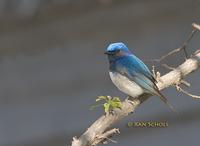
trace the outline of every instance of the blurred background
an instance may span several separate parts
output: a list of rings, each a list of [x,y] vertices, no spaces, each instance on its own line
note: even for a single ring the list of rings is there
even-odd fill
[[[149,60],[158,58],[171,50],[179,47],[186,39],[191,31],[191,23],[200,23],[200,0],[175,0],[171,1],[159,0],[146,1],[142,0],[43,0],[0,0],[0,118],[0,146],[63,146],[70,145],[73,136],[80,136],[104,111],[100,108],[96,109],[92,111],[88,109],[95,103],[96,97],[100,95],[108,95],[125,97],[110,81],[108,73],[108,63],[107,58],[103,53],[108,44],[112,42],[122,41],[140,58],[144,60],[151,68],[152,64]],[[181,145],[198,145],[200,132],[200,100],[195,100],[178,92],[172,87],[163,91],[163,92],[178,112],[178,114],[174,113],[156,97],[152,97],[138,108],[134,114],[116,124],[115,127],[120,128],[122,134],[112,137],[119,142],[115,144],[109,141],[108,146],[114,146],[135,145],[139,146],[160,145],[164,146]],[[170,126],[166,128],[129,128],[126,126],[129,121],[167,121]],[[199,71],[188,76],[186,80],[192,83],[189,91],[200,96],[200,82]],[[169,58],[163,62],[175,67],[184,61],[183,52]],[[197,33],[190,43],[188,52],[191,53],[200,48],[200,33]],[[169,71],[157,65],[156,69],[163,74]]]

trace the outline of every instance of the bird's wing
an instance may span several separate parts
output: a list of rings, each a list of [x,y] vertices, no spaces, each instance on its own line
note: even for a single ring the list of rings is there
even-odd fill
[[[156,80],[155,79],[145,64],[138,58],[133,56],[134,57],[126,57],[121,59],[117,61],[117,65],[115,67],[115,71],[116,71],[121,74],[125,76],[132,81],[136,83],[141,87],[148,93],[151,94],[156,95],[166,104],[174,111],[176,112],[176,111],[173,107],[168,101],[164,95],[160,92],[156,84]]]
[[[139,85],[148,92],[152,94],[156,94],[157,92],[157,87],[155,83],[156,81],[155,79],[147,67],[140,59],[135,56],[128,56],[118,61],[116,68],[116,71],[120,73],[125,76]]]
[[[134,55],[132,55],[128,57],[128,60],[133,68],[134,68],[139,72],[141,73],[148,78],[153,82],[156,82],[155,77],[154,79],[153,75],[145,64],[138,58]]]
[[[173,107],[168,101],[165,97],[159,90],[156,84],[156,80],[155,79],[147,67],[140,59],[136,58],[129,57],[125,57],[118,61],[118,62],[115,69],[116,71],[125,76],[132,81],[133,81],[136,83],[146,91],[147,93],[159,96],[162,101],[169,106],[172,110],[176,112],[176,111]]]

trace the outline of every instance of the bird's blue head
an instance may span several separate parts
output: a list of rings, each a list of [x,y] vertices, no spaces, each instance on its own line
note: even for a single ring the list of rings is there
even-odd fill
[[[116,42],[118,43],[113,43],[109,45],[104,53],[105,54],[107,54],[110,61],[113,61],[117,59],[130,54],[130,52],[128,48],[125,44],[121,42]]]
[[[120,51],[126,53],[130,52],[129,51],[129,50],[125,44],[121,42],[116,42],[118,43],[113,43],[108,46],[106,51],[105,54],[109,55],[113,55],[120,52]]]

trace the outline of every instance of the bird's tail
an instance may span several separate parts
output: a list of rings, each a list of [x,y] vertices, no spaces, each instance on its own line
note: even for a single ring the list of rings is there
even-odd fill
[[[165,96],[158,90],[156,94],[159,98],[160,97],[161,100],[174,112],[177,113],[177,112],[174,107],[170,104]]]

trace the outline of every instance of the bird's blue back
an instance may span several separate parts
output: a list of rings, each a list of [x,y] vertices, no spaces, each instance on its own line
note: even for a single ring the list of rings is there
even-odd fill
[[[117,58],[110,64],[110,70],[114,72],[117,72],[125,76],[131,80],[135,82],[148,92],[154,94],[156,93],[155,88],[155,80],[152,74],[145,64],[138,58],[134,55],[129,53],[129,54],[124,55]]]

